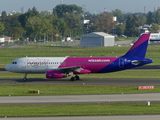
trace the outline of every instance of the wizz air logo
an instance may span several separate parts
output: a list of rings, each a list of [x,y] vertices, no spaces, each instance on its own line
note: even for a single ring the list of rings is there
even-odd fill
[[[32,67],[37,68],[39,66],[48,66],[48,64],[49,60],[45,59],[27,59],[27,67]]]
[[[91,59],[89,60],[87,61],[89,62],[110,62],[110,59]]]

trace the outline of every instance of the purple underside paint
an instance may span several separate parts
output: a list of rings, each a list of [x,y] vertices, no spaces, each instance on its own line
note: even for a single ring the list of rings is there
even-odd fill
[[[80,66],[84,69],[90,70],[92,74],[93,73],[96,73],[102,69],[109,65],[113,62],[119,58],[117,57],[68,57],[59,67],[59,68],[68,67],[76,66]]]

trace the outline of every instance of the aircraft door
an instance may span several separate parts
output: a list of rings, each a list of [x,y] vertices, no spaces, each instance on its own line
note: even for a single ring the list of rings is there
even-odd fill
[[[124,67],[124,58],[120,58],[119,61],[119,67]]]
[[[24,59],[22,62],[21,68],[26,68],[26,61]]]

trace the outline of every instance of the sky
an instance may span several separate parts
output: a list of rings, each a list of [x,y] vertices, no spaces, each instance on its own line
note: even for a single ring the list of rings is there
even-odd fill
[[[0,14],[2,11],[6,11],[8,13],[12,12],[10,11],[15,11],[19,12],[21,11],[21,7],[24,7],[27,12],[30,7],[31,9],[35,6],[36,7],[38,11],[48,11],[48,10],[52,11],[53,9],[53,8],[62,3],[65,4],[69,5],[70,4],[75,4],[84,8],[85,8],[84,10],[89,12],[93,14],[93,13],[97,14],[102,12],[105,10],[109,12],[116,9],[120,9],[121,11],[126,13],[129,12],[135,13],[136,12],[145,12],[152,11],[152,12],[159,7],[160,7],[160,0],[0,0]]]

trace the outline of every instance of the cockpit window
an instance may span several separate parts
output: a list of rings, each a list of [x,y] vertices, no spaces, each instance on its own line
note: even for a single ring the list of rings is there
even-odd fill
[[[17,64],[17,62],[12,62],[12,64]]]

